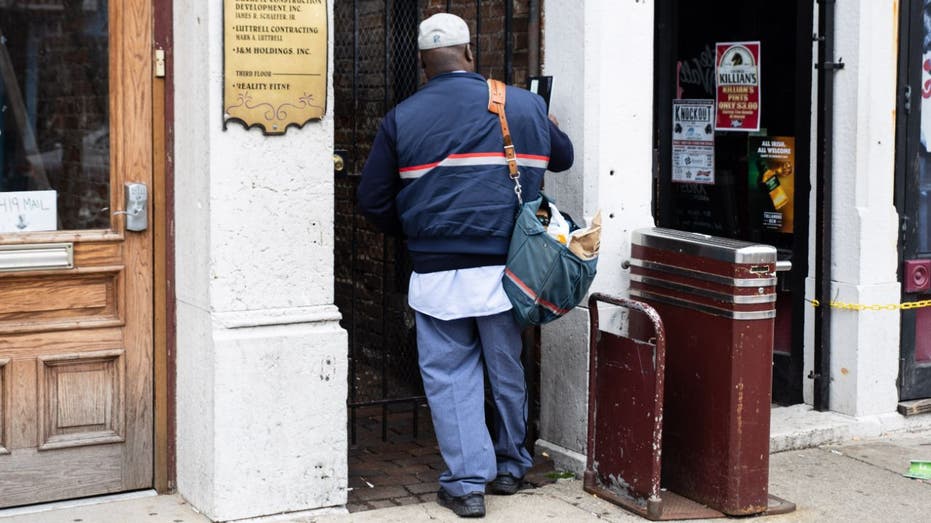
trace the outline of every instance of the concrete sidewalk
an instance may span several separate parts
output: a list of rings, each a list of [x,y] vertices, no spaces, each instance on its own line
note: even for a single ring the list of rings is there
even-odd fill
[[[784,428],[783,436],[777,436],[775,423],[772,444],[777,451],[770,459],[770,493],[795,503],[799,508],[792,514],[767,517],[761,521],[776,523],[794,521],[813,522],[836,521],[890,522],[931,521],[931,482],[902,477],[912,459],[931,460],[931,428],[927,420],[896,427],[901,431],[886,437],[863,439],[856,434],[868,434],[885,423],[881,420],[868,427],[844,419],[822,418],[826,420],[824,428],[803,434]],[[592,521],[632,522],[645,520],[584,492],[579,480],[560,480],[554,484],[520,492],[510,497],[486,496],[487,521],[532,522],[547,520],[579,522]],[[136,498],[84,506],[65,505],[61,508],[25,514],[23,509],[0,512],[0,523],[205,523],[209,521],[176,496],[144,496]],[[304,523],[462,521],[449,511],[430,502],[348,514],[338,514],[340,509],[315,513],[283,515],[254,521]],[[781,446],[800,448],[812,444],[821,446],[785,451]],[[801,409],[791,415],[808,416]]]
[[[779,453],[771,456],[770,493],[796,503],[798,509],[790,514],[767,517],[760,522],[892,522],[929,521],[931,514],[931,482],[906,478],[901,475],[908,467],[909,459],[931,459],[931,433],[886,438],[840,446],[834,446]],[[501,522],[572,521],[641,522],[645,520],[584,492],[580,480],[561,480],[555,484],[521,492],[511,497],[487,496],[487,521]],[[325,522],[361,522],[408,523],[414,521],[460,521],[451,512],[433,503],[423,504],[305,520]]]

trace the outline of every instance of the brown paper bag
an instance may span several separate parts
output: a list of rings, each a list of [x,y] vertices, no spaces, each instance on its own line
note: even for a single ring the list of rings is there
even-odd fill
[[[597,257],[600,247],[601,221],[601,212],[599,209],[592,220],[591,226],[583,229],[576,230],[571,234],[568,245],[569,250],[581,259],[588,260]]]

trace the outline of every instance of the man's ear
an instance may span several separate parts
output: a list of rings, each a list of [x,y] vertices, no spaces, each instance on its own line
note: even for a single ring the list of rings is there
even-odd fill
[[[465,49],[464,56],[467,62],[469,63],[473,63],[473,55],[471,50],[471,46],[470,44],[466,44]]]

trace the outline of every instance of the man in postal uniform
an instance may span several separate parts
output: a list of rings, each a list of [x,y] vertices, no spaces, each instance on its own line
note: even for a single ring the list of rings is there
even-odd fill
[[[521,328],[511,313],[512,307],[502,287],[503,269],[519,203],[505,160],[502,130],[498,117],[489,110],[489,86],[475,68],[467,23],[457,16],[441,12],[420,23],[418,39],[420,58],[428,83],[385,115],[362,173],[358,194],[359,210],[385,232],[404,234],[413,264],[408,303],[415,310],[419,364],[437,438],[447,469],[439,478],[438,503],[463,517],[485,516],[484,491],[507,496],[517,491],[533,460],[524,445],[527,422],[527,392],[521,358]],[[574,159],[571,141],[548,116],[544,99],[523,89],[506,87],[506,114],[516,150],[525,202],[537,198],[545,170],[562,171],[570,168]],[[483,368],[487,373],[495,408],[491,433],[486,425]]]

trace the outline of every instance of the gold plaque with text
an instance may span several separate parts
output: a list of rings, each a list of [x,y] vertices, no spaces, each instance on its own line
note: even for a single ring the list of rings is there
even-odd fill
[[[247,127],[260,126],[266,134],[283,134],[291,124],[300,127],[309,121],[322,118],[326,110],[328,33],[326,0],[224,0],[224,127],[228,121],[238,121]]]

